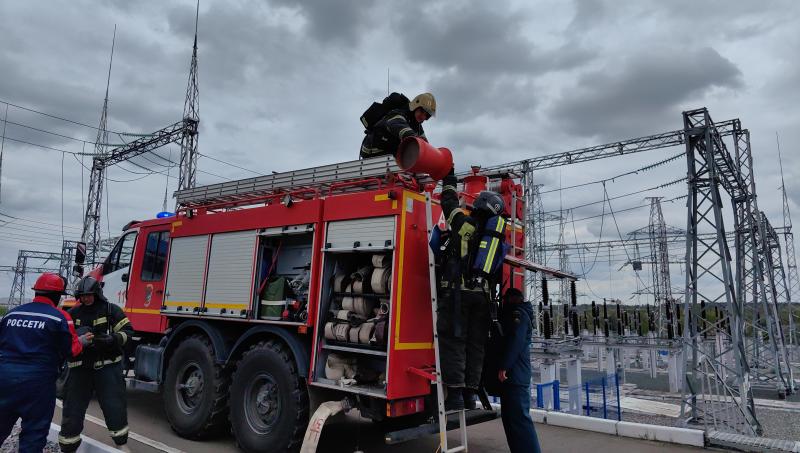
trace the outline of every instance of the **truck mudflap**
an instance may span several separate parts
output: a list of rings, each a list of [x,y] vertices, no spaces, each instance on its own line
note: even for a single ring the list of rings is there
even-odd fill
[[[436,434],[439,432],[439,423],[435,420],[434,422],[400,430],[386,433],[384,441],[388,445],[393,445]],[[478,409],[466,411],[466,422],[467,426],[491,421],[496,419],[499,415],[498,411],[491,410]],[[458,415],[454,413],[448,416],[447,431],[459,428]]]

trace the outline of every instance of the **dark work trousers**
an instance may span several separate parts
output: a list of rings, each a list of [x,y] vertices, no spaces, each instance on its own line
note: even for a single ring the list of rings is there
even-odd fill
[[[54,411],[56,398],[55,391],[55,384],[56,376],[48,377],[37,376],[33,373],[20,373],[19,370],[11,371],[0,364],[0,445],[9,436],[18,418],[22,419],[19,440],[19,453],[41,453],[45,447]]]
[[[454,312],[454,302],[451,289],[440,289],[439,305],[437,311],[437,330],[439,337],[440,357],[443,381],[447,387],[465,387],[477,390],[479,387],[490,320],[490,309],[488,300],[485,294],[481,291],[460,290],[461,297],[459,314]],[[457,314],[460,325],[460,335],[456,336],[454,330],[454,318]]]
[[[118,445],[126,444],[128,434],[126,388],[121,361],[98,369],[94,369],[90,366],[80,366],[71,369],[66,383],[61,431],[59,437],[59,443],[63,452],[71,452],[76,450],[80,444],[80,435],[83,429],[86,411],[93,394],[96,394],[112,439]]]
[[[501,417],[509,448],[511,453],[540,453],[541,449],[530,413],[530,391],[528,386],[511,384],[507,382],[502,384],[501,405]]]

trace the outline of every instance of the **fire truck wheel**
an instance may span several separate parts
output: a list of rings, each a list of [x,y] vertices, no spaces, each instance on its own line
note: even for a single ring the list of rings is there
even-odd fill
[[[192,438],[206,437],[223,431],[227,424],[227,411],[228,389],[230,378],[223,368],[215,363],[213,347],[208,339],[201,335],[192,335],[180,343],[170,359],[165,382],[164,404],[167,417],[173,430],[183,437]]]
[[[232,431],[241,449],[247,452],[277,452],[292,451],[298,447],[302,440],[308,421],[308,397],[304,381],[298,374],[294,359],[289,350],[281,344],[274,341],[262,341],[250,347],[238,362],[233,378],[230,394],[230,419]]]

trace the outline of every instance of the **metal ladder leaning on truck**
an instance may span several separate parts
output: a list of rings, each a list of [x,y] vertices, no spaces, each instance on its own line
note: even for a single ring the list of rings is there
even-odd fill
[[[229,429],[243,451],[294,451],[300,447],[311,413],[325,401],[342,401],[372,420],[396,420],[407,428],[385,434],[387,443],[397,443],[445,429],[437,423],[437,395],[429,374],[435,368],[425,191],[434,198],[432,218],[441,218],[432,179],[403,171],[390,156],[298,170],[188,189],[175,193],[180,208],[174,217],[130,222],[104,262],[88,274],[104,282],[109,299],[124,308],[136,332],[129,364],[134,373],[128,387],[163,393],[166,416],[173,430],[184,437],[198,439]],[[507,233],[513,246],[504,266],[504,280],[523,287],[523,267],[547,273],[552,271],[523,261],[522,191],[512,175],[480,175],[477,170],[463,182],[466,202],[490,185],[507,199],[513,226]],[[497,413],[489,409],[466,412],[465,425],[496,419]]]

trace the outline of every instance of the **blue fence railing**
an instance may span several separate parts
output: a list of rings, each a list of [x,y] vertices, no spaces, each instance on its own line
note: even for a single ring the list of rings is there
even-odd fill
[[[551,382],[540,384],[536,384],[536,407],[542,409],[549,409],[557,411],[561,409],[560,404],[559,383],[558,379]],[[550,405],[545,403],[550,402]]]
[[[583,388],[585,395],[584,408],[586,416],[601,417],[605,419],[613,418],[621,422],[621,414],[619,384],[619,378],[618,374],[613,374],[583,382]]]

